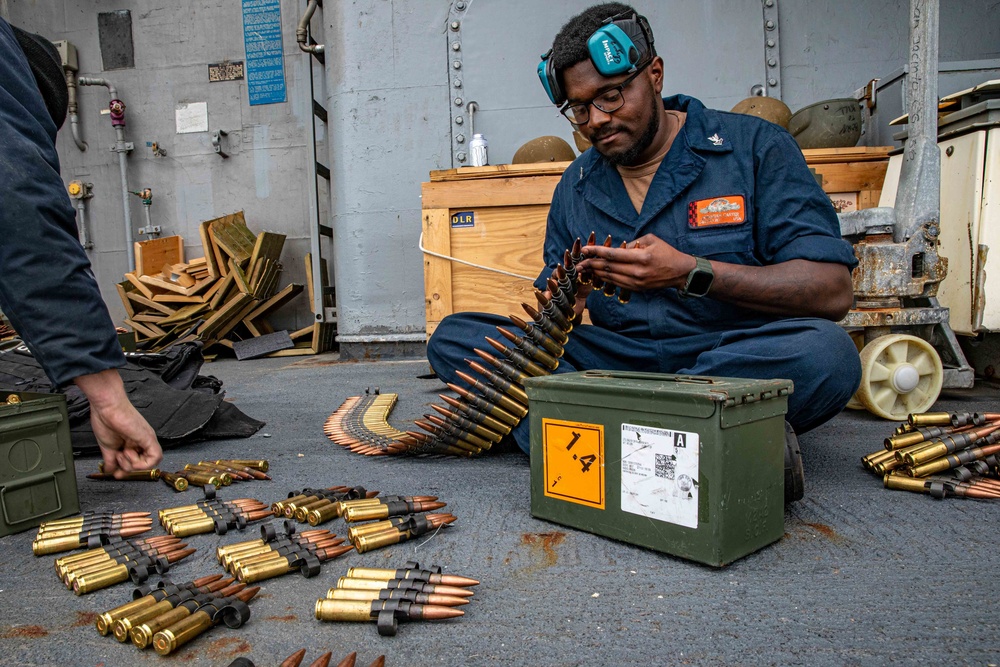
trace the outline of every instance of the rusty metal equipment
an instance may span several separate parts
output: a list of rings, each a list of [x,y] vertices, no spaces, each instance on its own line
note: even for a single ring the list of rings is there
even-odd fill
[[[937,399],[942,388],[970,388],[975,377],[950,326],[948,309],[940,306],[937,297],[938,286],[947,274],[947,259],[939,255],[940,216],[940,155],[937,143],[937,77],[939,0],[911,0],[909,18],[909,54],[907,84],[909,128],[895,205],[840,214],[841,234],[852,242],[860,264],[853,272],[855,306],[840,324],[852,332],[860,350],[862,365],[862,383],[849,407],[864,408],[886,419],[901,419],[910,413],[926,412]]]

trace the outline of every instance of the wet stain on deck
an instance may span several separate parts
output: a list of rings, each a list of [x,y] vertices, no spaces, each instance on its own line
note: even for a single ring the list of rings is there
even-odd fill
[[[47,636],[49,633],[44,627],[36,625],[28,625],[24,626],[10,626],[0,631],[0,638],[26,638],[33,639]]]
[[[563,532],[554,531],[546,533],[527,533],[523,534],[521,540],[523,544],[530,546],[535,550],[540,550],[542,554],[545,566],[554,566],[558,560],[558,556],[555,548],[563,542],[566,536]]]
[[[93,626],[95,625],[98,614],[94,612],[78,612],[76,614],[77,620],[69,627],[80,627]]]

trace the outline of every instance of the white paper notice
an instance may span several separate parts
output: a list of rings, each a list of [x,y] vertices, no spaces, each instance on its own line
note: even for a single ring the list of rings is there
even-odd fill
[[[176,130],[177,134],[184,133],[207,132],[209,128],[208,119],[207,102],[196,102],[177,106],[175,112]]]
[[[621,424],[621,507],[623,511],[691,528],[698,528],[699,435],[695,433],[628,424]]]

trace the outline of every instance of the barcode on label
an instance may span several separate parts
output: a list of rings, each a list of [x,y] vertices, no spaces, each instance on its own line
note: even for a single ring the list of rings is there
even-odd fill
[[[675,479],[676,458],[665,454],[655,454],[655,476],[671,480]]]

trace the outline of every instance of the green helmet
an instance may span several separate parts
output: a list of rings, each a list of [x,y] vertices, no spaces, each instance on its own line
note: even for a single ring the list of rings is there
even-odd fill
[[[806,107],[798,111],[791,117],[787,128],[802,149],[854,147],[858,142],[862,131],[862,114],[858,100],[851,98],[843,98],[822,101]]]

